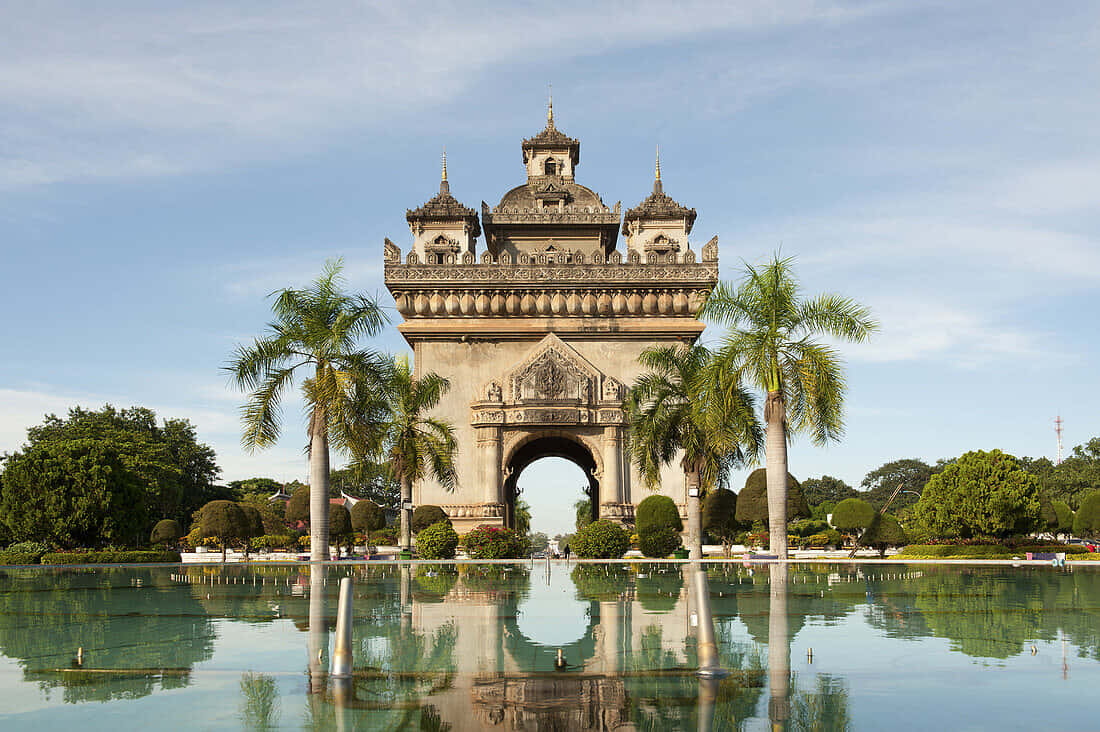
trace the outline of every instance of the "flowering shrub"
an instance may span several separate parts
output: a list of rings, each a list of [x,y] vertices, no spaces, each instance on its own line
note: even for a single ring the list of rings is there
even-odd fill
[[[376,546],[395,546],[398,542],[398,530],[393,527],[386,528],[371,532],[369,536],[370,544]]]
[[[751,547],[766,547],[769,543],[769,536],[767,532],[757,532],[748,534],[745,538],[745,545]]]
[[[288,534],[282,534],[278,535],[265,535],[252,538],[249,543],[251,549],[255,551],[274,550],[292,550],[296,548],[298,541],[296,536]]]
[[[519,535],[515,530],[482,525],[467,533],[464,537],[465,551],[470,558],[477,559],[512,559],[525,557],[529,552],[529,547],[526,538]]]

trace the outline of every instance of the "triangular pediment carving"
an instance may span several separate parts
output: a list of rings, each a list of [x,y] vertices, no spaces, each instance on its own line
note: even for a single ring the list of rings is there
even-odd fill
[[[505,398],[511,403],[536,403],[559,402],[589,404],[596,395],[596,388],[600,382],[601,373],[579,353],[555,335],[549,334],[506,376]]]

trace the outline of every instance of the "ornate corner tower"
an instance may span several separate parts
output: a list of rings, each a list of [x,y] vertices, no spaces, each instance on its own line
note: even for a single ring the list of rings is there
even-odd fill
[[[687,240],[697,214],[664,195],[658,172],[653,194],[627,213],[622,225],[627,242],[625,254],[617,249],[621,207],[608,208],[596,192],[574,181],[581,143],[556,129],[551,108],[545,129],[521,143],[527,181],[505,193],[495,208],[482,203],[481,221],[486,235],[486,250],[475,260],[475,242],[480,232],[477,214],[451,198],[445,174],[439,195],[406,215],[413,234],[412,250],[403,263],[399,247],[385,240],[385,282],[404,321],[397,327],[413,349],[417,373],[433,371],[450,379],[451,388],[435,413],[453,423],[459,439],[459,486],[452,494],[427,479],[414,487],[414,504],[441,504],[461,532],[483,523],[511,524],[520,472],[543,456],[565,457],[580,466],[588,477],[588,490],[600,517],[632,522],[634,506],[649,493],[625,453],[626,422],[621,407],[626,388],[640,373],[637,356],[645,347],[694,341],[705,327],[693,315],[717,280],[717,238],[703,247],[698,261]],[[658,489],[683,507],[687,494],[682,471],[675,464],[667,470]]]

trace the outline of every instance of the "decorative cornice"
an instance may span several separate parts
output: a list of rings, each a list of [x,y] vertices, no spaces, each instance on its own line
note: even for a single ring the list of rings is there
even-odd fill
[[[688,263],[666,260],[677,256],[675,252],[662,258],[654,253],[652,259],[665,259],[659,263],[597,264],[563,263],[517,264],[500,264],[494,263],[441,265],[401,264],[389,259],[385,264],[385,282],[389,289],[443,285],[455,286],[506,283],[510,285],[532,284],[541,286],[557,284],[573,287],[589,284],[596,286],[659,286],[694,285],[713,286],[718,280],[718,262]],[[391,249],[388,256],[394,257],[396,253]],[[540,255],[545,258],[553,255]]]

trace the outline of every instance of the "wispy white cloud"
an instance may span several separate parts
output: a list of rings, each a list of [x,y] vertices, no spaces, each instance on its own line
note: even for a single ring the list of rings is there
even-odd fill
[[[553,14],[530,5],[338,3],[306,6],[275,2],[246,8],[215,3],[190,3],[186,6],[85,7],[59,3],[36,3],[7,11],[0,33],[0,127],[10,147],[0,158],[0,188],[75,180],[142,177],[186,172],[321,145],[337,130],[390,126],[400,117],[417,117],[420,109],[465,95],[484,70],[552,55],[557,60],[720,31],[746,33],[807,23],[844,23],[881,10],[874,5],[807,0],[755,1],[736,3],[693,2],[672,8],[663,2],[643,2],[606,9],[596,22],[576,22],[593,16],[593,7],[580,1],[557,6]]]

